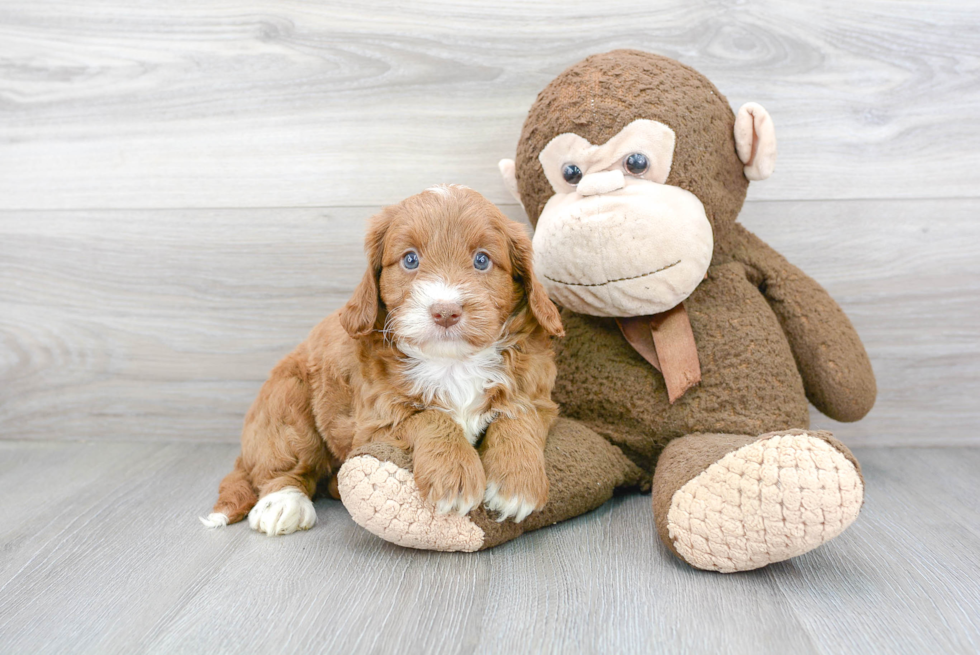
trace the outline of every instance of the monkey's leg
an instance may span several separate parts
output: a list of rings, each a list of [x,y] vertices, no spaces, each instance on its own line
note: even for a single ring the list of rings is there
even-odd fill
[[[850,451],[827,432],[792,430],[753,437],[721,434],[694,434],[671,441],[659,457],[653,482],[653,507],[659,536],[673,553],[696,568],[725,572],[750,570],[800,555],[841,534],[857,517],[863,501],[864,484],[859,464]]]
[[[615,488],[638,486],[650,477],[607,441],[583,425],[567,419],[559,419],[550,430],[545,448],[545,466],[550,486],[548,501],[541,511],[533,513],[519,524],[509,520],[499,522],[482,505],[465,516],[435,513],[434,508],[423,500],[415,484],[410,455],[397,447],[383,443],[372,443],[353,451],[338,474],[340,496],[351,515],[358,524],[384,539],[402,546],[423,549],[449,551],[476,551],[496,546],[529,531],[580,515],[598,507],[611,497]]]

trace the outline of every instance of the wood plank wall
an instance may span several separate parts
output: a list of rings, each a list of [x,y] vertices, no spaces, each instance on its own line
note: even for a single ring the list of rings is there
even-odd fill
[[[170,2],[7,0],[0,4],[0,438],[235,441],[245,410],[271,366],[350,293],[364,266],[360,246],[363,221],[377,209],[438,181],[462,182],[482,192],[514,218],[524,218],[497,178],[496,160],[513,154],[523,117],[538,91],[563,68],[594,52],[629,46],[673,56],[707,74],[736,107],[749,99],[763,103],[774,117],[781,152],[775,176],[752,186],[741,220],[828,288],[846,309],[865,340],[879,378],[880,402],[866,421],[845,426],[814,416],[853,446],[980,444],[980,18],[980,8],[962,0],[789,2],[689,1],[597,3],[340,1]]]

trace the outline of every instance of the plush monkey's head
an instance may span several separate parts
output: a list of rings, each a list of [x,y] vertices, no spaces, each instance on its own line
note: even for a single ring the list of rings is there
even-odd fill
[[[574,311],[599,316],[638,316],[663,312],[682,302],[703,279],[712,258],[715,240],[722,240],[741,209],[749,180],[769,177],[775,162],[775,138],[770,118],[761,106],[749,102],[734,115],[725,97],[703,75],[671,59],[639,51],[621,50],[589,57],[564,71],[539,94],[525,121],[515,161],[503,160],[499,167],[510,190],[524,206],[534,230],[535,266],[552,299]]]

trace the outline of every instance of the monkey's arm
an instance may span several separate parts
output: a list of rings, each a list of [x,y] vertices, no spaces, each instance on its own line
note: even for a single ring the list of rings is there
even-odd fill
[[[819,284],[742,226],[736,224],[732,227],[735,246],[730,254],[746,266],[776,315],[789,342],[809,400],[823,413],[837,421],[858,421],[870,411],[876,399],[876,382],[867,353],[855,329],[841,308]]]

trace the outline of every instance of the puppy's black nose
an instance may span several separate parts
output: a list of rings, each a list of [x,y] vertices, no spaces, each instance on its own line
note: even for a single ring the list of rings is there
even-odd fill
[[[460,305],[453,303],[435,303],[430,308],[430,313],[435,323],[443,327],[448,328],[459,322],[463,311]]]

